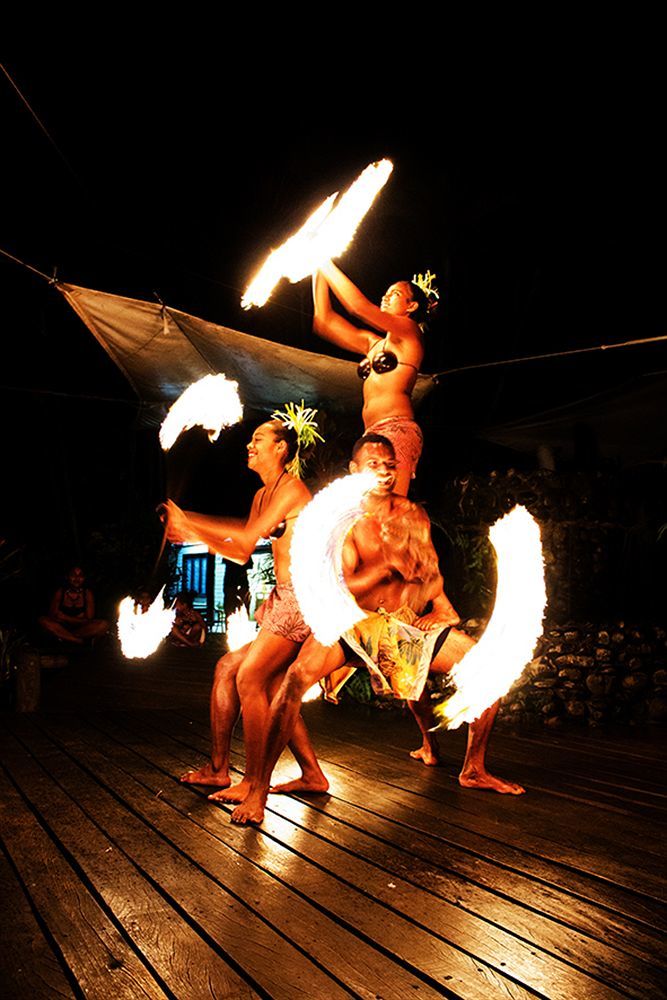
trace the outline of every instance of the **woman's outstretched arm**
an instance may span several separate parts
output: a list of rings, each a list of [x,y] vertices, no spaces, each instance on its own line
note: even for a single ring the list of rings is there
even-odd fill
[[[365,356],[372,345],[378,338],[376,334],[367,330],[360,329],[332,309],[328,282],[320,271],[313,275],[313,288],[314,314],[313,329],[315,333],[343,348]]]
[[[398,339],[418,338],[419,334],[417,324],[408,316],[398,316],[384,311],[368,299],[357,287],[331,260],[321,267],[321,273],[331,289],[347,311],[383,334],[390,332]]]

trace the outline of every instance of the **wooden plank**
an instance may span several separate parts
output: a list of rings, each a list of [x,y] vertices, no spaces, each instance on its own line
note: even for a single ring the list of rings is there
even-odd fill
[[[258,916],[169,844],[144,822],[125,808],[97,782],[95,777],[53,747],[36,730],[32,735],[27,724],[12,723],[35,754],[44,768],[72,797],[76,797],[82,809],[133,862],[137,869],[156,883],[172,904],[180,907],[187,915],[187,919],[264,993],[277,1000],[294,1000],[299,997],[326,996],[338,1000],[350,995],[327,974],[317,967],[281,936],[277,934]],[[131,780],[119,772],[118,788],[122,789]],[[152,797],[158,811],[170,811],[158,798]],[[85,748],[86,758],[94,759],[97,753],[91,748]],[[251,881],[245,886],[251,896],[255,890]],[[290,970],[290,979],[286,980],[285,969]],[[221,995],[237,996],[233,992]]]
[[[58,846],[37,821],[4,773],[0,773],[0,811],[5,849],[31,898],[32,905],[43,916],[47,914],[50,933],[63,959],[83,993],[93,996],[112,995],[116,998],[153,998],[163,1000],[167,995],[133,951],[114,923],[63,857]]]
[[[616,748],[617,756],[613,759],[606,744],[602,752],[592,734],[587,744],[572,745],[564,739],[555,742],[546,732],[540,739],[505,734],[495,730],[490,745],[490,760],[498,759],[505,770],[510,765],[513,776],[530,784],[544,784],[543,775],[548,774],[553,779],[548,786],[559,789],[592,772],[596,778],[607,779],[611,788],[625,783],[634,788],[645,788],[654,794],[653,807],[657,808],[664,803],[665,778],[664,760],[645,759],[637,754],[627,757]],[[415,725],[397,712],[380,714],[379,718],[364,719],[360,714],[316,704],[306,706],[306,715],[317,720],[315,726],[349,744],[359,743],[368,745],[369,728],[377,743],[399,759],[418,742]],[[464,745],[464,729],[453,732],[441,732],[439,736],[445,759],[457,762],[463,759]],[[327,712],[339,712],[334,725],[323,725]],[[648,773],[657,781],[647,782]],[[625,805],[633,805],[627,799]]]
[[[443,988],[448,995],[485,998],[498,997],[527,997],[527,992],[511,978],[443,940],[353,889],[338,877],[302,860],[301,837],[297,830],[297,842],[289,848],[277,839],[276,831],[263,832],[235,827],[228,823],[225,811],[193,797],[192,788],[167,780],[132,749],[106,745],[97,730],[90,733],[91,743],[81,747],[80,753],[90,757],[96,772],[115,793],[127,797],[128,805],[135,811],[140,811],[211,874],[221,869],[218,857],[224,845],[233,845],[244,860],[249,859],[264,876],[278,880],[283,911],[292,907],[286,886],[296,890],[355,934],[358,940],[382,949],[407,969],[424,977],[441,996]],[[61,726],[56,729],[49,721],[49,730],[65,741],[71,752],[76,739]],[[389,996],[393,981],[379,981],[375,977],[371,980],[376,993]],[[163,808],[168,802],[176,810],[170,818]],[[227,881],[232,876],[228,861],[223,872]],[[122,766],[124,775],[110,762],[110,757]],[[414,984],[401,995],[414,996]],[[132,735],[135,748],[141,741],[140,735]],[[130,779],[130,775],[147,786],[142,788]],[[197,836],[192,833],[195,822],[201,828]],[[345,980],[356,991],[359,986]],[[205,839],[203,830],[212,835]]]
[[[158,882],[164,892],[174,893],[183,908],[212,934],[219,920],[217,913],[219,901],[198,870],[202,869],[251,902],[263,920],[278,924],[283,934],[311,954],[318,964],[329,963],[327,969],[361,997],[411,997],[436,997],[441,993],[338,926],[279,883],[196,825],[196,814],[190,819],[172,811],[164,794],[164,775],[157,772],[157,782],[150,793],[80,738],[80,733],[59,726],[57,732],[73,757],[81,756],[84,763],[94,762],[94,774],[128,802],[131,809],[149,822],[181,851],[179,869],[172,875],[164,842],[148,839],[140,829],[140,821],[114,803],[110,795],[90,780],[92,776],[69,760],[41,746],[37,734],[28,738],[32,747],[48,757],[45,764],[91,815]],[[271,997],[328,996],[350,995],[331,979],[304,976],[304,960],[298,951],[291,957],[276,947],[272,955],[263,959],[272,968],[263,975],[274,979],[266,987]],[[256,932],[242,927],[243,941],[236,961],[248,961],[245,950],[257,951]],[[283,982],[286,968],[292,970],[293,977],[306,984],[297,991],[293,981]],[[195,860],[199,877],[193,878],[190,866],[185,869],[185,854]],[[225,820],[224,828],[231,830],[237,842],[248,832],[229,827]],[[230,947],[229,937],[217,931],[216,937]],[[92,732],[93,743],[99,748],[100,733]],[[185,788],[181,787],[188,805],[193,803]],[[211,810],[221,824],[220,810]],[[452,990],[451,996],[471,995]],[[115,748],[113,757],[123,758]],[[522,996],[522,992],[501,995]]]
[[[216,997],[253,998],[259,996],[181,917],[137,870],[114,842],[105,837],[74,802],[46,774],[31,757],[7,745],[6,739],[2,739],[2,755],[4,766],[33,808],[42,818],[62,846],[76,861],[89,883],[104,901],[129,938],[143,954],[169,990],[192,999]]]
[[[30,998],[48,997],[54,1000],[70,1000],[75,994],[54,952],[42,931],[31,908],[24,889],[4,854],[0,850],[0,896],[2,903],[0,910],[0,987],[3,1000],[23,1000]]]
[[[362,801],[365,809],[383,821],[389,810],[392,818],[410,831],[436,838],[447,855],[449,863],[465,874],[481,860],[506,869],[508,879],[520,874],[536,881],[552,892],[564,889],[572,895],[574,915],[580,902],[600,905],[620,916],[645,925],[647,932],[667,930],[667,918],[662,903],[596,876],[596,872],[586,873],[561,864],[558,858],[545,858],[535,851],[525,850],[520,837],[516,846],[503,841],[504,825],[498,821],[479,831],[479,825],[451,806],[452,795],[444,807],[441,801],[413,794],[383,783],[381,779],[369,781],[364,776],[361,794],[358,786],[349,782],[350,775],[356,776],[363,765],[363,755],[358,754],[354,770],[333,764],[328,756],[326,739],[318,735],[316,747],[321,750],[326,772],[334,782],[333,789],[337,797],[356,806]],[[209,745],[203,722],[182,720],[159,713],[150,717],[154,725],[179,737],[183,745],[205,754]],[[472,796],[493,803],[494,796]],[[526,839],[530,847],[531,831],[528,822]],[[471,794],[457,789],[459,799]],[[421,767],[417,773],[425,781],[424,775]]]
[[[475,940],[477,957],[490,961],[479,926],[475,926],[475,918],[494,923],[487,931],[494,949],[503,956],[505,968],[516,978],[521,979],[519,969],[530,953],[530,986],[545,989],[539,978],[540,971],[546,977],[550,971],[549,996],[558,996],[558,987],[552,986],[554,965],[544,956],[546,952],[630,995],[645,996],[646,990],[662,982],[661,962],[665,957],[664,947],[660,949],[657,936],[653,941],[653,953],[638,960],[624,947],[620,953],[605,942],[604,915],[599,909],[596,914],[596,931],[602,937],[593,940],[535,912],[455,878],[441,868],[423,864],[412,854],[406,856],[403,852],[339,821],[320,815],[314,820],[311,811],[286,797],[272,796],[271,811],[315,832],[320,841],[327,840],[386,871],[391,892],[384,890],[384,882],[378,881],[373,894],[418,922],[425,907],[428,912],[428,927],[435,932],[446,924],[450,936],[453,927],[460,926],[462,939]],[[160,746],[148,751],[153,761],[175,776],[183,770],[183,759],[172,755],[177,746],[172,740],[171,754],[162,752]],[[312,857],[331,870],[340,870],[336,852],[327,864],[327,849],[320,844]],[[457,907],[455,911],[443,906],[441,915],[433,898],[424,900],[424,893],[411,891],[417,886]],[[517,954],[517,942],[505,930],[509,930],[527,942],[527,952]],[[352,881],[355,865],[348,859],[344,872],[346,880]],[[629,930],[626,922],[617,934],[622,944]],[[356,879],[363,879],[366,866],[356,865]],[[275,820],[269,819],[267,831],[277,836]],[[387,837],[387,820],[383,817],[383,834]],[[562,987],[566,990],[577,989],[569,982]],[[368,886],[356,882],[357,887],[369,892]],[[540,957],[547,969],[540,969]],[[564,906],[573,901],[564,898]]]
[[[617,817],[614,823],[606,813],[603,820],[581,805],[570,801],[566,812],[552,802],[548,796],[532,794],[518,800],[513,797],[476,794],[447,784],[446,777],[431,768],[428,775],[416,772],[412,762],[389,760],[375,749],[369,749],[363,758],[363,774],[372,783],[382,781],[391,793],[419,793],[421,802],[442,794],[448,809],[456,808],[456,821],[480,833],[497,836],[501,824],[503,842],[569,867],[610,881],[658,900],[663,900],[664,882],[658,870],[662,859],[662,838],[646,824],[631,817]],[[327,735],[318,738],[325,749],[325,756],[339,765],[361,774],[360,751]],[[627,851],[627,842],[633,842],[633,852]]]
[[[516,979],[533,988],[547,991],[549,996],[569,996],[576,987],[577,973],[553,960],[540,946],[518,940],[499,926],[496,919],[492,927],[482,918],[446,901],[391,872],[378,871],[374,863],[370,864],[349,852],[341,860],[339,847],[345,839],[345,829],[341,827],[332,833],[333,847],[326,843],[326,823],[321,823],[321,818],[313,823],[317,839],[298,837],[299,853],[308,857],[319,866],[342,877],[367,895],[371,895],[427,929],[462,948],[475,941],[475,953],[478,958],[491,964],[500,972],[504,969]],[[269,816],[264,825],[264,831],[288,845],[295,840],[294,826],[280,822],[276,816]],[[182,761],[160,752],[156,746],[150,756],[174,775],[182,771]],[[588,966],[595,966],[594,973],[609,979],[609,961],[613,955],[611,949],[599,948],[606,953],[596,961],[589,955]],[[591,982],[586,972],[579,985],[594,996],[597,984]],[[632,982],[633,974],[645,971],[643,965],[636,963],[622,983]],[[135,735],[129,738],[137,750]],[[587,941],[588,952],[595,943]]]

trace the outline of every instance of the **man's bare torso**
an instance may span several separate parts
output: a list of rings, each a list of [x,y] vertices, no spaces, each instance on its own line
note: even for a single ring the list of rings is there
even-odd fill
[[[388,569],[387,577],[357,596],[358,604],[367,611],[374,611],[381,607],[390,612],[407,605],[419,615],[436,591],[440,577],[437,557],[430,538],[430,523],[422,508],[403,497],[392,494],[386,497],[368,496],[366,514],[354,525],[346,543],[345,567],[355,566],[357,570],[372,567]]]

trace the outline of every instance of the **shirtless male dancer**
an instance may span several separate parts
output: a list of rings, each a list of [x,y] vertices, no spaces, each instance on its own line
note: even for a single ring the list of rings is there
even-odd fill
[[[366,496],[365,515],[354,526],[345,543],[343,565],[347,586],[368,616],[340,638],[355,648],[371,649],[378,665],[370,673],[382,673],[388,688],[406,681],[400,675],[406,665],[391,661],[387,653],[397,622],[406,621],[423,632],[421,641],[429,658],[435,652],[429,669],[444,674],[475,644],[473,639],[451,625],[459,619],[443,590],[443,582],[430,536],[430,522],[421,507],[394,493],[395,461],[391,443],[379,435],[367,435],[355,444],[350,472],[375,471],[379,485]],[[324,647],[311,636],[287,671],[270,705],[267,740],[262,760],[245,801],[232,812],[233,823],[262,823],[272,770],[292,733],[299,712],[302,696],[308,688],[344,663],[347,656],[339,640],[333,647]],[[467,750],[458,782],[464,787],[486,789],[517,795],[525,791],[521,786],[490,774],[485,767],[485,751],[499,705],[498,701],[469,726]],[[415,711],[423,733],[431,723],[428,699],[415,694]]]
[[[260,476],[263,486],[256,492],[247,522],[181,511],[171,500],[167,503],[168,536],[171,541],[201,541],[227,559],[242,564],[248,561],[260,537],[268,537],[272,540],[276,586],[257,613],[261,627],[254,640],[240,649],[226,654],[217,663],[210,702],[212,752],[210,761],[197,770],[189,771],[181,777],[182,782],[219,787],[209,798],[239,803],[246,796],[265,736],[271,690],[310,632],[302,618],[293,592],[289,571],[289,553],[294,521],[311,496],[304,483],[289,473],[285,467],[294,456],[298,443],[295,433],[277,419],[258,426],[248,445],[248,467]],[[326,791],[328,784],[311,747],[303,721],[298,718],[290,746],[301,768],[304,788],[314,791]],[[229,759],[232,732],[239,714],[242,708],[246,754],[246,772],[243,780],[230,788]]]

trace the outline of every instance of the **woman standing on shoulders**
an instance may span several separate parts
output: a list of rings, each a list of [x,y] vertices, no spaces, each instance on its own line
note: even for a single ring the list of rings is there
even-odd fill
[[[362,417],[366,433],[382,434],[393,443],[397,462],[397,476],[395,493],[406,496],[423,447],[422,432],[415,421],[411,396],[424,354],[422,325],[426,321],[429,309],[437,298],[437,293],[432,289],[433,302],[415,282],[404,280],[394,283],[386,291],[379,307],[369,301],[335,264],[329,262],[314,276],[313,291],[315,309],[313,331],[339,346],[364,356],[358,367],[358,374],[363,383],[363,406]],[[330,290],[334,293],[347,311],[365,325],[359,328],[336,312],[331,305]]]

